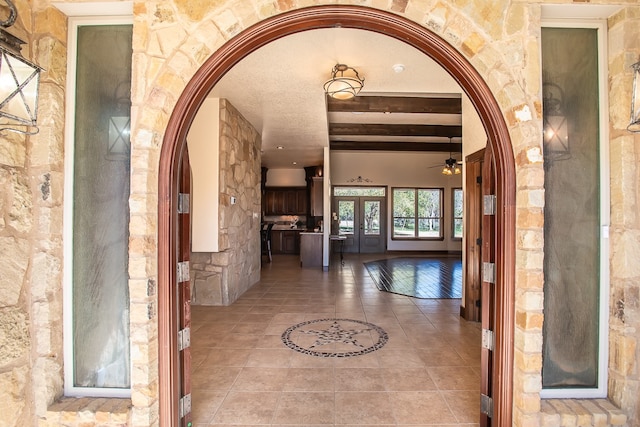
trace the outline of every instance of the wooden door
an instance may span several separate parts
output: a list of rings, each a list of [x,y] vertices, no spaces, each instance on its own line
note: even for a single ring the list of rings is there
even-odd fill
[[[464,318],[469,321],[480,322],[482,267],[482,224],[483,218],[482,199],[482,171],[485,148],[465,157],[465,199],[464,203],[465,259],[465,284]]]
[[[483,266],[482,271],[481,304],[482,343],[481,356],[481,406],[480,423],[481,427],[488,427],[492,425],[493,407],[493,371],[495,340],[495,292],[496,272],[495,265],[496,261],[495,250],[496,215],[495,178],[494,157],[491,147],[487,146],[484,156],[482,174],[483,217],[482,224],[482,256]]]
[[[178,215],[177,258],[179,266],[178,284],[176,290],[178,329],[178,358],[179,378],[178,385],[180,389],[178,406],[179,426],[188,427],[192,426],[191,403],[191,364],[190,341],[191,315],[191,293],[189,273],[190,245],[190,207],[191,173],[187,145],[185,144],[180,167],[178,191],[179,191]]]

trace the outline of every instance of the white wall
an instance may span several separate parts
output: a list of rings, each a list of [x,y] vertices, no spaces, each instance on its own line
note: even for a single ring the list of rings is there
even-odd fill
[[[462,175],[445,176],[441,173],[445,159],[449,158],[449,153],[399,152],[361,151],[331,151],[331,182],[332,186],[346,185],[388,186],[387,201],[387,250],[422,250],[445,251],[460,251],[462,247],[461,240],[452,240],[452,189],[462,187]],[[391,187],[423,187],[444,188],[444,216],[443,231],[445,237],[443,241],[406,241],[392,240],[390,236],[392,211],[391,206]],[[359,177],[366,182],[354,183]],[[454,154],[454,158],[460,158],[460,153]]]
[[[305,187],[306,185],[305,172],[303,168],[297,169],[268,169],[267,174],[266,187]]]
[[[220,103],[219,99],[206,98],[192,124],[187,139],[192,176],[191,216],[192,230],[192,252],[218,252],[218,223],[219,187],[219,119]]]

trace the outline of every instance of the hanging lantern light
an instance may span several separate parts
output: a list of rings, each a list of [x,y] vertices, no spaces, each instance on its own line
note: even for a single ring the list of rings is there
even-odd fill
[[[11,0],[5,0],[9,7],[10,14],[6,21],[0,21],[0,61],[0,130],[7,130],[27,134],[34,134],[38,132],[37,123],[37,109],[39,82],[41,67],[25,59],[20,52],[23,41],[4,30],[14,24],[17,17],[17,9]]]

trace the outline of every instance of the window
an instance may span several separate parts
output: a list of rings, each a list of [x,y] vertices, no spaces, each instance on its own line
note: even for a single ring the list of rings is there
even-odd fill
[[[453,231],[452,235],[454,239],[461,239],[463,236],[463,190],[460,188],[453,188],[453,207],[452,211],[453,215]]]
[[[542,28],[542,54],[545,193],[544,224],[544,324],[543,329],[542,398],[590,398],[607,396],[608,314],[609,277],[607,228],[609,211],[607,145],[606,58],[604,36],[607,24],[578,27],[574,22],[564,27],[554,22],[553,27]]]
[[[70,42],[69,69],[67,105],[67,130],[65,153],[65,215],[65,257],[64,332],[65,395],[72,396],[129,397],[131,384],[128,273],[128,263],[130,171],[130,89],[132,57],[132,19],[101,21],[87,18],[70,20]]]
[[[442,222],[443,214],[442,209],[443,189],[421,188],[392,188],[393,206],[393,239],[410,239],[443,240],[442,227]]]
[[[334,196],[355,196],[362,197],[369,196],[380,197],[384,197],[386,192],[386,187],[338,187],[337,185],[334,189]]]

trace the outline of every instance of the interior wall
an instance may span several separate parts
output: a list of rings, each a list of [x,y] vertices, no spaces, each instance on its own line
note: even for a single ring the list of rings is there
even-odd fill
[[[399,152],[337,151],[331,151],[331,185],[336,186],[344,185],[359,186],[387,186],[387,230],[391,230],[392,216],[392,202],[391,191],[392,187],[403,187],[444,188],[444,200],[443,204],[444,216],[443,227],[444,241],[407,241],[393,240],[389,231],[387,238],[387,250],[408,251],[430,250],[435,251],[461,251],[461,240],[452,240],[452,189],[462,187],[462,175],[445,176],[441,173],[445,158],[449,158],[449,153]],[[461,153],[456,153],[459,158]]]
[[[218,221],[213,219],[218,218],[219,191],[219,129],[220,99],[206,98],[198,111],[187,136],[187,142],[189,150],[189,158],[192,174],[191,213],[192,252],[218,252]]]
[[[192,303],[196,305],[229,305],[260,279],[260,221],[261,139],[259,134],[247,120],[225,99],[221,99],[219,114],[219,164],[220,176],[219,199],[219,215],[208,219],[219,223],[219,252],[193,252],[191,257],[192,279]]]

